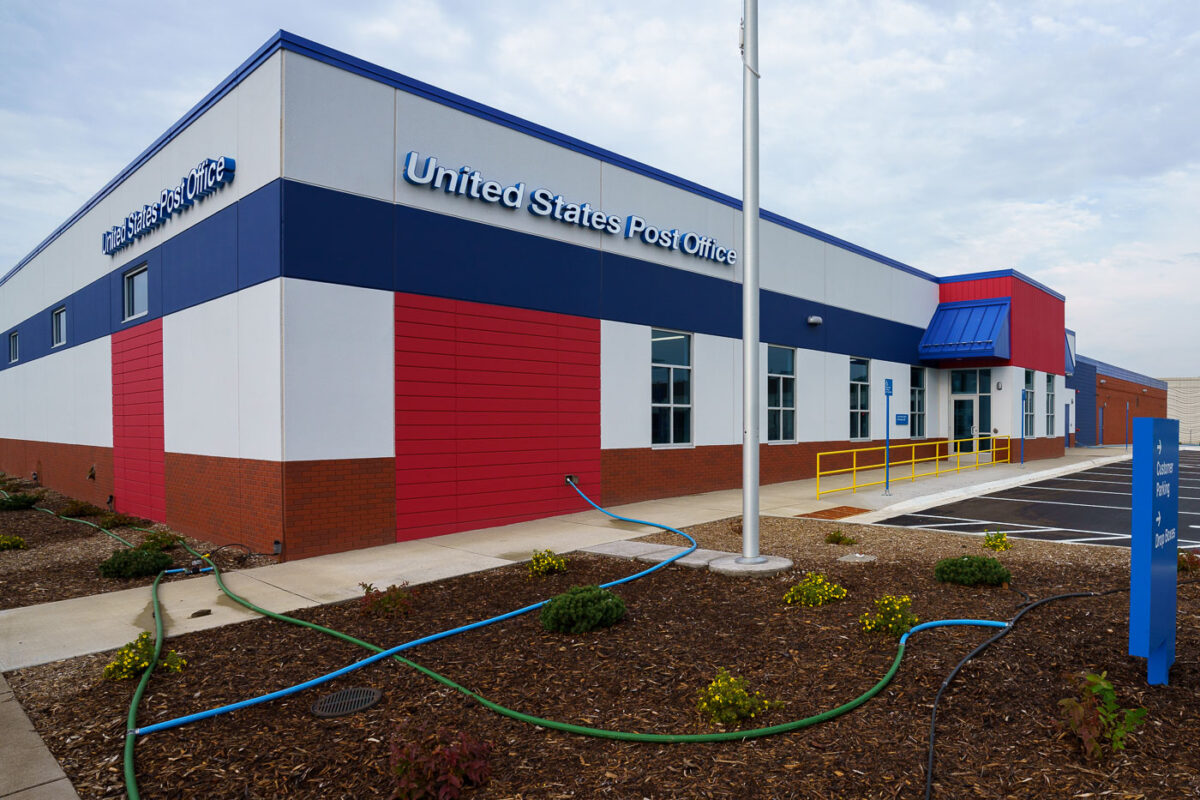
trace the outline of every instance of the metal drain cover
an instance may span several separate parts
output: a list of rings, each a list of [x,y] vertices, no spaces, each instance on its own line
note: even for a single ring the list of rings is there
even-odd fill
[[[316,717],[327,718],[341,716],[367,709],[376,704],[382,698],[382,692],[377,689],[365,687],[351,687],[320,698],[311,707],[312,712]]]

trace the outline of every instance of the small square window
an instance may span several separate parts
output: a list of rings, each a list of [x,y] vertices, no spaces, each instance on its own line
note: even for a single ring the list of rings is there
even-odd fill
[[[52,312],[51,316],[52,338],[52,346],[57,347],[65,344],[67,336],[66,323],[66,307],[60,307]]]
[[[148,269],[143,266],[128,273],[124,277],[124,320],[128,320],[148,314]]]
[[[9,363],[16,363],[19,359],[19,333],[14,331],[9,335]]]

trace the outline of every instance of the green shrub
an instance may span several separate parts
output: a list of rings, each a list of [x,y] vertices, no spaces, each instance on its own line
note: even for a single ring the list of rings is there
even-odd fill
[[[873,616],[865,612],[860,618],[860,624],[864,633],[885,632],[898,638],[908,631],[920,620],[910,612],[912,598],[906,595],[902,596],[885,595],[875,601],[876,612]]]
[[[984,548],[997,552],[1003,552],[1011,549],[1011,545],[1005,532],[1001,531],[989,532],[985,531],[983,545]]]
[[[566,592],[551,598],[543,607],[540,613],[540,622],[545,630],[565,633],[577,634],[612,625],[624,618],[627,609],[620,597],[595,585],[573,587]]]
[[[22,550],[27,549],[26,543],[22,537],[15,535],[8,535],[0,534],[0,551],[11,550]]]
[[[404,735],[399,732],[391,741],[389,766],[396,783],[392,797],[398,800],[453,800],[460,797],[464,789],[485,784],[491,773],[489,757],[493,748],[491,744],[463,731],[454,733],[442,728],[431,734],[418,727],[412,734]]]
[[[104,511],[100,508],[88,502],[73,499],[67,501],[62,508],[58,512],[59,516],[76,518],[83,517],[88,517],[101,515]]]
[[[839,529],[825,535],[824,540],[826,543],[838,545],[852,545],[857,543],[857,539],[847,536]]]
[[[1106,755],[1125,749],[1124,738],[1143,722],[1147,712],[1146,708],[1122,709],[1117,702],[1113,685],[1107,679],[1105,671],[1098,674],[1084,672],[1079,681],[1080,696],[1061,699],[1058,704],[1064,713],[1059,725],[1079,738],[1085,758],[1091,761],[1102,761]]]
[[[528,564],[528,571],[529,577],[538,577],[560,572],[565,572],[567,568],[567,563],[565,558],[556,554],[549,550],[534,551]]]
[[[360,607],[365,612],[391,616],[406,615],[411,611],[413,603],[413,595],[407,588],[409,582],[405,582],[400,585],[390,585],[384,590],[379,590],[370,583],[359,583],[360,588],[364,589],[364,594],[360,601]]]
[[[133,578],[154,575],[171,566],[173,562],[171,556],[159,550],[135,548],[115,551],[110,558],[99,565],[100,576],[108,578]]]
[[[754,717],[758,714],[782,705],[782,702],[765,700],[759,692],[750,693],[743,678],[733,676],[723,667],[718,670],[717,677],[699,693],[697,700],[697,709],[713,724],[732,725]]]
[[[947,582],[970,586],[982,584],[996,586],[1008,583],[1011,579],[1011,573],[996,558],[984,556],[964,556],[944,559],[938,562],[935,567],[935,578],[940,582]]]
[[[133,641],[121,647],[118,651],[115,659],[104,667],[103,678],[107,680],[123,680],[136,677],[148,668],[154,653],[154,642],[149,632],[143,632]],[[176,651],[172,650],[161,656],[156,666],[169,671],[181,672],[186,662]]]
[[[101,527],[110,530],[115,528],[132,527],[146,527],[153,524],[151,521],[124,514],[111,512],[103,515],[96,523]]]
[[[16,493],[11,494],[6,497],[0,497],[0,511],[25,510],[33,507],[40,499],[40,494],[34,493]]]
[[[168,531],[154,531],[145,535],[137,549],[149,550],[164,551],[177,547],[182,538]]]
[[[846,589],[840,585],[830,582],[821,574],[808,572],[802,581],[790,587],[785,594],[783,599],[786,604],[798,604],[810,607],[816,607],[831,602],[844,599],[847,595]]]

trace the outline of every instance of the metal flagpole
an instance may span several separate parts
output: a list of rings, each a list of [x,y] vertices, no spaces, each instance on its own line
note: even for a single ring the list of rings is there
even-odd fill
[[[743,553],[738,563],[762,563],[767,560],[759,552],[759,368],[759,201],[758,95],[758,39],[757,0],[745,0],[742,38],[743,86],[743,401]]]

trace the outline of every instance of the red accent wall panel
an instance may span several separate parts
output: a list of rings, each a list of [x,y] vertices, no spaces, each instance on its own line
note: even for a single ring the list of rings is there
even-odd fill
[[[1059,375],[1065,373],[1065,302],[1014,276],[1004,276],[939,284],[940,302],[951,302],[999,297],[1010,297],[1011,359],[1006,363]],[[948,362],[942,366],[956,366]]]
[[[160,521],[166,520],[162,337],[161,320],[153,320],[113,334],[112,339],[113,443],[114,497],[117,511]]]
[[[399,541],[574,512],[588,507],[564,481],[564,474],[577,474],[581,489],[597,496],[600,484],[600,336],[598,320],[551,313],[400,293],[395,305],[396,455],[396,523]]]

